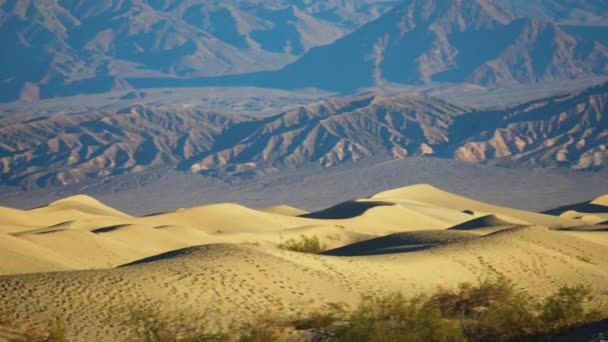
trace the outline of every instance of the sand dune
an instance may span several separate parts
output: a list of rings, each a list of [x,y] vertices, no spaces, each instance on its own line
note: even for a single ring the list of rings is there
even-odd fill
[[[493,215],[487,215],[478,217],[458,225],[448,228],[451,230],[462,231],[466,231],[471,233],[482,234],[484,235],[490,233],[513,227],[529,225],[527,222],[510,217]]]
[[[441,230],[436,230],[432,231],[421,231],[393,234],[356,243],[325,252],[324,255],[345,256],[379,255],[408,252],[423,250],[442,245],[474,238],[475,235],[469,233]]]
[[[190,246],[214,243],[251,243],[275,246],[288,239],[298,239],[300,235],[317,236],[322,243],[334,249],[364,239],[408,230],[431,229],[445,229],[471,219],[470,215],[454,210],[416,201],[380,202],[362,199],[344,203],[316,213],[308,213],[285,205],[263,210],[256,210],[235,204],[225,203],[185,209],[142,217],[132,217],[87,196],[75,196],[27,211],[5,208],[0,211],[0,232],[50,250],[70,262],[73,269],[94,269],[112,267],[152,255]],[[46,270],[39,265],[32,268],[23,268],[23,272],[0,265],[0,274],[52,271],[58,269],[54,266]],[[28,252],[23,252],[24,258],[28,258]]]
[[[424,185],[424,184],[386,191],[371,197],[374,200],[382,200],[396,202],[407,200],[413,200],[425,203],[431,203],[437,206],[454,210],[465,211],[471,211],[476,213],[497,214],[501,214],[513,217],[519,220],[523,220],[531,224],[536,224],[554,227],[580,225],[579,221],[575,220],[519,210],[492,205],[445,192],[430,185]]]
[[[599,197],[592,201],[591,200],[591,204],[608,207],[608,195],[604,195],[604,196]]]
[[[261,209],[259,210],[261,211],[275,214],[279,214],[289,216],[300,216],[304,215],[309,214],[309,212],[301,209],[286,205],[278,205],[272,207]]]
[[[475,281],[502,273],[533,294],[542,295],[565,284],[589,284],[600,302],[608,302],[608,230],[599,225],[591,225],[580,217],[554,216],[495,206],[445,192],[427,185],[419,185],[384,192],[366,199],[352,200],[315,213],[308,213],[286,206],[256,210],[233,204],[220,204],[143,217],[132,217],[87,197],[74,197],[29,211],[21,211],[3,208],[0,214],[0,274],[0,317],[11,322],[42,324],[56,316],[64,319],[71,337],[78,341],[105,340],[128,341],[134,339],[126,322],[133,307],[157,311],[164,318],[185,316],[180,324],[195,322],[213,327],[246,321],[269,311],[281,317],[292,317],[330,302],[342,302],[355,306],[363,294],[379,294],[398,291],[410,294],[430,292],[441,286],[452,286],[465,281]],[[289,239],[297,240],[302,236],[316,237],[331,250],[319,255],[292,252],[275,248]],[[0,331],[9,334],[13,328],[8,326]]]

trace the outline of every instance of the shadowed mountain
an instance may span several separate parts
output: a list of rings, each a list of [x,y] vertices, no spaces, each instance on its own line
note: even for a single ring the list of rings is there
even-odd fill
[[[222,75],[280,68],[315,46],[329,43],[389,10],[396,1],[356,0],[345,3],[337,0],[325,1],[321,4],[284,0],[263,1],[257,0],[130,0],[90,1],[78,0],[60,1],[56,0],[42,1],[17,0],[0,2],[0,35],[5,53],[0,56],[0,79],[3,83],[0,101],[29,100],[78,94],[107,92],[112,89],[130,87],[121,80],[128,77],[161,77],[172,78]]]
[[[258,78],[258,82],[279,83],[286,88],[317,87],[339,91],[350,91],[361,87],[380,86],[386,83],[413,84],[428,84],[432,82],[473,83],[486,86],[505,85],[577,78],[586,75],[608,73],[608,47],[586,36],[571,36],[554,23],[537,19],[521,18],[502,8],[501,3],[487,0],[465,0],[461,1],[441,0],[410,0],[404,2],[389,13],[331,44],[313,49],[293,64],[288,65],[278,73]]]
[[[354,89],[390,83],[425,84],[436,82],[465,82],[491,86],[568,79],[606,73],[608,51],[606,39],[606,4],[590,0],[504,0],[406,0],[334,0],[319,2],[284,0],[263,1],[259,0],[137,0],[96,2],[79,0],[61,1],[41,1],[17,0],[0,4],[0,37],[7,53],[0,55],[0,79],[4,83],[0,98],[3,102],[105,92],[118,89],[240,85],[280,88],[316,87],[347,92]]]
[[[604,1],[588,0],[509,0],[500,2],[503,6],[519,16],[535,17],[567,25],[595,25],[608,24],[608,3]]]

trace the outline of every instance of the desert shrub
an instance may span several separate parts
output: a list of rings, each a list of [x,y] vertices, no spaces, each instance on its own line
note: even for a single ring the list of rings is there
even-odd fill
[[[522,340],[535,336],[542,329],[542,325],[534,311],[534,307],[533,302],[528,301],[525,296],[514,296],[511,300],[492,304],[476,314],[474,319],[462,319],[462,328],[464,333],[470,341],[508,341],[517,339]]]
[[[229,341],[228,335],[217,333],[209,333],[205,331],[205,327],[195,327],[197,331],[183,331],[175,326],[172,322],[160,318],[159,314],[153,309],[138,308],[131,310],[127,325],[131,327],[142,342],[198,342]]]
[[[590,257],[583,255],[579,255],[581,256],[577,256],[576,258],[581,261],[587,263],[591,264],[593,263]]]
[[[587,309],[592,298],[590,289],[584,286],[564,287],[539,303],[523,292],[516,289],[510,281],[502,276],[492,280],[483,281],[476,285],[468,284],[461,284],[454,290],[441,289],[431,297],[416,297],[408,300],[399,293],[383,297],[366,297],[347,319],[349,323],[335,330],[334,341],[529,341],[546,340],[566,329],[602,318],[598,310]]]
[[[286,328],[279,320],[267,315],[265,318],[257,318],[254,322],[245,325],[239,329],[237,342],[283,342],[287,340]]]
[[[68,342],[67,333],[67,329],[63,319],[58,317],[53,318],[48,324],[47,329],[47,336],[45,340],[47,342]]]
[[[464,337],[454,322],[442,319],[440,309],[433,303],[422,297],[407,299],[400,294],[394,294],[382,297],[365,297],[349,319],[350,323],[336,330],[331,341],[376,341],[380,342],[389,341],[393,342],[408,341],[465,341]]]
[[[254,242],[248,241],[244,241],[246,242],[241,242],[241,245],[255,246],[257,247],[261,245],[259,242],[260,241],[252,241]]]
[[[150,310],[140,309],[133,309],[130,313],[128,324],[135,329],[135,333],[145,342],[157,342],[166,341],[168,342],[177,341],[177,333],[171,328],[169,323],[160,319],[156,312]]]
[[[14,340],[16,341],[39,342],[66,342],[70,340],[67,337],[67,328],[62,317],[55,317],[45,324],[29,322],[20,324],[8,321],[0,321],[0,328],[4,328],[13,335],[20,336]]]
[[[321,244],[317,236],[308,237],[304,235],[300,235],[300,240],[290,239],[276,246],[280,249],[292,251],[297,252],[313,254],[319,254],[327,250],[327,246],[325,244]]]
[[[440,309],[443,316],[456,319],[463,318],[475,318],[476,315],[489,307],[512,301],[517,295],[512,283],[506,278],[501,276],[494,280],[486,280],[475,286],[469,283],[463,283],[455,290],[440,289],[431,299],[436,302]]]
[[[476,286],[469,284],[461,284],[456,291],[440,290],[433,298],[441,309],[443,316],[461,320],[461,325],[464,333],[470,341],[544,340],[566,329],[601,318],[599,311],[586,309],[592,299],[590,295],[591,291],[587,286],[562,287],[556,293],[549,296],[539,303],[524,293],[515,289],[512,283],[503,277],[490,281],[485,281]]]
[[[591,294],[591,290],[588,286],[580,285],[578,286],[565,286],[559,289],[557,293],[546,298],[541,305],[539,317],[547,327],[548,330],[562,329],[601,318],[601,313],[599,309],[587,309],[588,305],[594,299]]]
[[[317,310],[310,312],[306,316],[295,319],[290,322],[291,326],[298,330],[303,330],[317,328],[326,328],[330,326],[347,315],[347,306],[343,303],[329,303],[324,305]]]

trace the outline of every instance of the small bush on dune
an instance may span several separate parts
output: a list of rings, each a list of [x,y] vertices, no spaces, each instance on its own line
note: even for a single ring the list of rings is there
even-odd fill
[[[352,312],[343,304],[328,304],[305,316],[288,322],[264,313],[263,318],[243,326],[233,326],[222,334],[207,334],[204,325],[177,329],[175,324],[162,320],[154,310],[133,310],[127,324],[145,342],[202,341],[277,342],[286,341],[290,330],[311,330],[322,341],[376,342],[427,341],[448,342],[471,341],[535,341],[546,340],[563,331],[601,318],[599,312],[587,310],[592,301],[590,288],[583,286],[563,287],[554,294],[538,302],[515,288],[512,283],[501,276],[493,281],[485,281],[476,285],[464,284],[453,290],[442,289],[432,296],[418,296],[410,299],[398,293],[382,296],[365,296]],[[56,325],[49,325],[47,336],[59,336],[40,341],[65,341],[65,329],[58,320]],[[179,317],[171,321],[184,323]]]
[[[319,254],[327,250],[327,246],[325,244],[321,244],[317,236],[308,237],[304,235],[300,235],[300,240],[290,239],[276,246],[280,249],[303,253],[314,254]]]
[[[478,313],[474,319],[464,319],[462,322],[462,328],[464,333],[470,341],[508,341],[516,339],[520,340],[524,340],[537,334],[542,328],[541,322],[534,313],[533,306],[522,297],[517,297],[513,300],[508,302],[497,303]]]
[[[50,321],[47,327],[48,336],[45,341],[50,342],[68,342],[67,335],[67,329],[65,325],[64,320],[58,317],[56,317]]]
[[[129,320],[125,323],[134,329],[134,333],[138,336],[142,342],[201,342],[224,341],[228,341],[228,335],[222,334],[202,332],[200,330],[206,327],[196,327],[198,332],[184,332],[177,328],[169,321],[161,319],[158,313],[152,309],[143,309],[139,308],[130,310]]]
[[[578,286],[565,286],[559,289],[557,293],[545,299],[541,306],[539,318],[546,324],[549,330],[561,329],[566,328],[602,318],[600,309],[587,309],[589,303],[593,302],[593,297],[591,294],[591,289],[586,286],[580,285]]]
[[[350,324],[341,328],[336,331],[332,341],[376,341],[380,342],[387,341],[397,342],[404,341],[466,341],[456,325],[452,322],[442,318],[440,309],[433,303],[422,297],[411,299],[405,299],[400,293],[383,297],[368,297],[364,298],[358,308],[354,311],[349,320]]]
[[[298,330],[303,330],[317,328],[325,328],[330,326],[337,321],[343,319],[347,316],[347,306],[343,303],[329,303],[324,305],[319,309],[309,313],[305,316],[291,321],[291,325]]]
[[[67,328],[62,317],[55,317],[45,324],[31,323],[17,324],[13,324],[9,321],[0,321],[0,328],[6,328],[8,332],[21,337],[14,340],[16,341],[39,342],[66,342],[70,340],[67,337]]]
[[[440,289],[432,298],[439,306],[443,315],[447,317],[456,319],[461,318],[474,318],[476,314],[480,311],[497,304],[511,302],[516,296],[516,292],[511,282],[504,277],[500,277],[493,281],[487,280],[482,282],[476,286],[469,283],[463,283],[455,290]]]
[[[241,331],[238,335],[237,342],[282,342],[286,341],[286,330],[277,320],[269,319],[259,319],[247,325],[240,329]]]
[[[319,322],[316,327],[326,326],[334,334],[330,341],[380,341],[475,341],[538,341],[545,340],[568,329],[603,318],[599,311],[587,309],[592,302],[591,289],[585,286],[565,286],[539,303],[521,291],[517,290],[509,280],[503,277],[492,280],[487,280],[476,285],[462,284],[455,290],[441,290],[433,296],[429,297],[420,296],[409,299],[400,294],[394,294],[382,297],[365,297],[354,311],[346,316],[346,324],[339,327],[331,326],[332,319],[336,321],[335,317]]]

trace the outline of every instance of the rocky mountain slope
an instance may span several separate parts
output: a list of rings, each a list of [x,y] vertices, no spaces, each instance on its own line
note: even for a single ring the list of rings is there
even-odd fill
[[[175,165],[183,160],[212,149],[225,126],[234,123],[237,119],[227,116],[193,110],[164,110],[160,108],[149,109],[137,106],[113,113],[96,112],[79,114],[57,114],[50,117],[23,119],[18,115],[0,120],[2,139],[0,143],[0,178],[3,184],[18,183],[29,186],[64,185],[92,178],[99,178],[128,173],[136,173],[146,169],[163,165]]]
[[[608,24],[608,5],[605,1],[587,0],[510,0],[501,2],[504,6],[517,15],[525,17],[534,17],[568,25],[603,25]]]
[[[321,3],[281,0],[266,1],[254,0],[207,1],[201,0],[120,0],[102,1],[60,0],[40,1],[19,0],[0,2],[0,35],[5,53],[1,56],[0,79],[3,83],[0,100],[33,99],[93,92],[102,92],[126,86],[123,77],[144,76],[185,77],[221,75],[278,68],[292,61],[312,47],[328,43],[386,12],[397,1],[393,0],[353,0],[345,2],[334,0]]]
[[[343,91],[389,83],[425,84],[433,82],[466,82],[484,85],[502,85],[564,79],[607,73],[608,41],[606,31],[608,8],[603,2],[587,0],[465,0],[461,1],[333,0],[323,2],[284,0],[263,1],[259,0],[115,0],[100,2],[77,0],[57,0],[41,1],[17,0],[0,2],[0,35],[5,53],[0,56],[0,101],[27,100],[92,93],[102,93],[116,89],[202,85],[249,85],[276,88],[317,87]],[[248,74],[284,68],[280,73]],[[227,75],[243,75],[224,79],[213,79]]]
[[[451,136],[462,142],[452,147],[456,159],[474,162],[488,162],[506,165],[526,165],[536,167],[568,166],[577,169],[593,169],[605,166],[608,159],[608,83],[577,93],[549,98],[494,112],[482,112],[461,117],[459,121],[451,127]]]
[[[418,0],[408,0],[399,5],[389,13],[331,44],[313,49],[300,59],[279,72],[266,77],[271,80],[267,84],[278,83],[290,88],[307,87],[319,87],[332,90],[347,91],[363,87],[381,86],[388,83],[411,84],[430,84],[434,82],[471,83],[487,86],[498,86],[575,78],[587,75],[604,74],[608,72],[608,47],[595,39],[600,33],[578,30],[576,35],[570,34],[555,23],[534,18],[522,17],[503,7],[501,2],[486,0],[465,0],[461,1],[439,0],[426,1]],[[606,34],[607,28],[598,29]]]
[[[347,98],[336,98],[320,104],[299,108],[268,118],[247,119],[193,110],[137,106],[113,113],[56,114],[49,117],[25,118],[17,114],[0,119],[0,171],[2,183],[30,187],[66,184],[161,167],[222,177],[265,173],[284,168],[294,168],[312,164],[327,167],[368,158],[398,159],[410,156],[427,156],[512,166],[554,167],[559,166],[590,170],[606,167],[608,132],[608,83],[574,94],[558,96],[498,110],[482,111],[456,106],[423,94],[386,95],[369,93]]]

